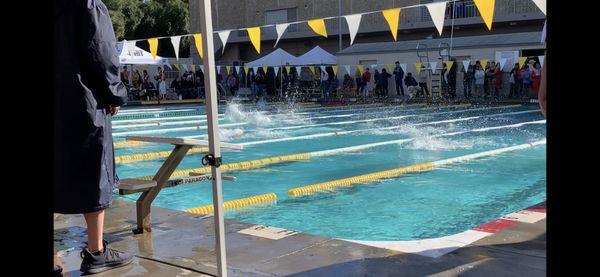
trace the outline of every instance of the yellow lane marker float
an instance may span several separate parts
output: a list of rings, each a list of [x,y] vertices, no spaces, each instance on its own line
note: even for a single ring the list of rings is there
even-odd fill
[[[144,142],[136,141],[122,141],[120,142],[116,142],[114,143],[114,147],[115,149],[120,148],[131,147],[140,146],[144,144]]]
[[[133,162],[163,158],[167,157],[172,153],[171,149],[166,151],[152,152],[136,154],[124,155],[119,156],[115,156],[115,163],[117,164]],[[209,151],[207,147],[199,147],[197,148],[193,148],[188,151],[187,154],[206,153]]]
[[[323,192],[332,191],[337,188],[350,186],[354,184],[380,180],[382,179],[394,177],[408,173],[429,170],[444,165],[495,155],[511,151],[519,150],[546,144],[546,139],[540,141],[503,148],[447,159],[431,162],[424,163],[383,171],[367,174],[331,181],[305,186],[295,188],[288,190],[288,195],[295,196],[309,195],[318,192]]]
[[[234,200],[230,201],[223,202],[223,210],[229,210],[238,209],[250,206],[258,205],[262,205],[266,204],[275,203],[277,199],[276,193],[269,193]],[[213,213],[214,209],[212,204],[209,205],[201,206],[184,210],[186,212],[194,214],[209,214]]]

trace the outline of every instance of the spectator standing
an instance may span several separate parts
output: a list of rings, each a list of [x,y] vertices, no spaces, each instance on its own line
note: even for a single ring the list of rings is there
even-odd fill
[[[519,93],[518,87],[521,80],[519,72],[519,64],[517,63],[516,62],[512,70],[511,68],[509,80],[510,85],[509,98],[511,98],[518,97]]]
[[[361,95],[363,89],[362,76],[360,73],[361,72],[357,69],[355,73],[356,91],[356,95],[359,96]]]
[[[484,89],[486,74],[482,67],[481,68],[481,64],[477,65],[474,73],[475,85],[475,96],[477,97],[481,96],[482,92],[483,88]]]
[[[446,63],[442,63],[442,67],[443,67],[440,74],[441,83],[442,91],[442,95],[448,95],[448,86],[446,77],[447,69],[447,65]]]
[[[456,69],[458,65],[456,65],[456,58],[452,58],[449,60],[453,61],[453,65],[448,70],[447,81],[448,79],[448,92],[451,98],[457,97],[456,96],[456,74],[457,70]]]
[[[393,74],[395,78],[395,84],[397,95],[400,96],[400,95],[404,96],[404,89],[403,84],[404,74],[405,74],[401,66],[400,65],[399,61],[395,61],[395,67],[393,73]]]
[[[489,97],[491,93],[491,89],[493,85],[494,70],[495,64],[492,62],[488,61],[486,64],[484,71],[485,73],[484,83],[484,87],[485,97]]]
[[[112,117],[118,114],[120,107],[127,101],[127,91],[119,76],[119,62],[113,25],[107,8],[102,1],[77,1],[55,0],[54,4],[53,19],[53,74],[54,106],[53,113],[47,116],[54,116],[53,141],[53,162],[47,166],[52,167],[53,189],[53,212],[61,214],[82,214],[86,225],[87,243],[79,253],[82,259],[80,269],[84,275],[96,273],[127,265],[132,261],[132,255],[109,248],[109,244],[103,237],[105,212],[112,205],[113,191],[119,186],[119,179],[116,175],[112,128]],[[55,274],[59,275],[63,271],[55,266]],[[80,275],[78,270],[73,270],[74,274]]]
[[[418,95],[418,96],[421,95],[424,97],[429,94],[428,86],[429,78],[429,72],[426,68],[425,65],[421,65],[421,69],[419,73],[419,85],[421,89],[419,94]]]
[[[365,100],[369,97],[369,93],[371,80],[371,76],[370,69],[368,68],[366,68],[364,73],[362,74],[363,92],[363,96]]]
[[[384,97],[388,97],[389,92],[388,89],[389,84],[388,79],[391,78],[392,75],[387,72],[387,69],[383,68],[381,73],[380,76],[380,81],[381,96]]]
[[[537,98],[541,79],[541,70],[540,65],[538,62],[534,62],[531,71],[532,82],[531,86],[531,90],[532,96]]]
[[[133,74],[132,81],[133,86],[135,89],[139,89],[141,88],[142,78],[140,74],[139,70],[136,69]]]
[[[499,91],[502,87],[503,78],[503,74],[500,63],[497,63],[495,68],[494,75],[494,95],[495,97],[499,97]]]
[[[380,97],[381,95],[381,75],[377,69],[375,69],[374,77],[375,89],[375,95],[376,97]]]
[[[469,98],[472,96],[471,94],[473,83],[475,66],[471,65],[470,65],[466,68],[463,67],[463,93],[465,98]]]
[[[353,81],[351,76],[347,73],[345,73],[343,79],[343,87],[341,87],[345,90],[346,89],[350,89],[354,87]]]
[[[531,97],[531,89],[532,81],[531,72],[529,68],[530,67],[524,66],[526,67],[522,70],[521,77],[523,84],[523,97]]]

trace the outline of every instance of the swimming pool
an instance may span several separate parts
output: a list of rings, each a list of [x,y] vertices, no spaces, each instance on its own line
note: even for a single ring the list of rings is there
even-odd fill
[[[353,240],[411,240],[440,237],[458,233],[507,214],[544,201],[546,197],[546,146],[542,145],[439,167],[434,169],[303,196],[292,196],[287,193],[292,188],[496,149],[545,139],[546,125],[537,105],[473,106],[422,106],[416,105],[294,109],[289,107],[263,107],[228,104],[219,108],[222,141],[245,144],[245,150],[223,150],[224,164],[292,154],[320,151],[311,158],[274,164],[247,170],[229,171],[224,174],[237,177],[238,182],[223,182],[223,201],[274,192],[277,196],[277,203],[226,212],[224,217],[245,222],[279,227],[329,237]],[[113,134],[117,143],[129,135],[193,137],[206,140],[205,108],[196,106],[173,107],[126,108],[113,119]],[[212,203],[211,182],[200,182],[163,189],[153,204],[161,207],[182,210]],[[117,169],[120,178],[130,178],[155,174],[163,159],[118,164]],[[116,156],[170,150],[171,145],[146,144],[116,149]],[[199,168],[202,153],[186,156],[178,169]],[[135,202],[139,195],[118,196]]]

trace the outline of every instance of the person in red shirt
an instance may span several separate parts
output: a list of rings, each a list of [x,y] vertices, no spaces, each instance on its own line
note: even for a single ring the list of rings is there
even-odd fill
[[[539,96],[538,95],[538,91],[540,86],[541,76],[541,68],[539,63],[538,62],[534,62],[536,63],[533,63],[533,67],[531,71],[532,77],[532,95],[535,97]]]

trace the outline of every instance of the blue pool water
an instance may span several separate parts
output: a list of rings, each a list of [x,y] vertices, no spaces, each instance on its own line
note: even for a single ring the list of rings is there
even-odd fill
[[[287,191],[292,188],[364,174],[541,140],[546,136],[546,125],[540,112],[528,112],[539,108],[533,104],[503,108],[475,107],[438,107],[394,106],[388,107],[291,109],[287,107],[270,107],[258,111],[256,107],[231,104],[220,107],[222,125],[221,132],[223,141],[236,143],[261,142],[236,151],[223,149],[224,163],[238,162],[282,155],[332,149],[385,141],[410,138],[414,140],[405,143],[388,145],[305,160],[272,165],[256,169],[225,173],[239,178],[237,182],[223,182],[223,201],[267,193],[276,193],[278,200],[275,204],[225,212],[226,218],[257,224],[268,225],[330,237],[359,240],[408,240],[438,237],[457,233],[545,200],[546,196],[546,149],[544,145],[451,165],[433,170],[349,187],[331,192],[301,197],[288,196]],[[204,108],[195,106],[124,109],[113,121],[114,131],[115,141],[122,141],[125,135],[142,131],[142,135],[159,136],[201,136],[206,134],[206,129],[192,130],[195,125],[206,126]],[[208,181],[163,189],[153,204],[157,206],[180,210],[213,203],[211,185]],[[118,165],[117,171],[121,179],[154,174],[163,160],[152,160]],[[142,146],[117,149],[116,155],[150,152],[172,149],[169,145],[146,144]],[[202,153],[185,157],[178,169],[199,168]],[[365,130],[347,134],[282,141],[276,139],[352,130]],[[503,126],[529,122],[522,126],[473,132],[478,129]],[[181,122],[169,125],[135,127],[131,124]],[[441,133],[471,131],[453,136],[435,137]],[[118,197],[137,200],[138,194]],[[168,130],[182,127],[190,130]]]

